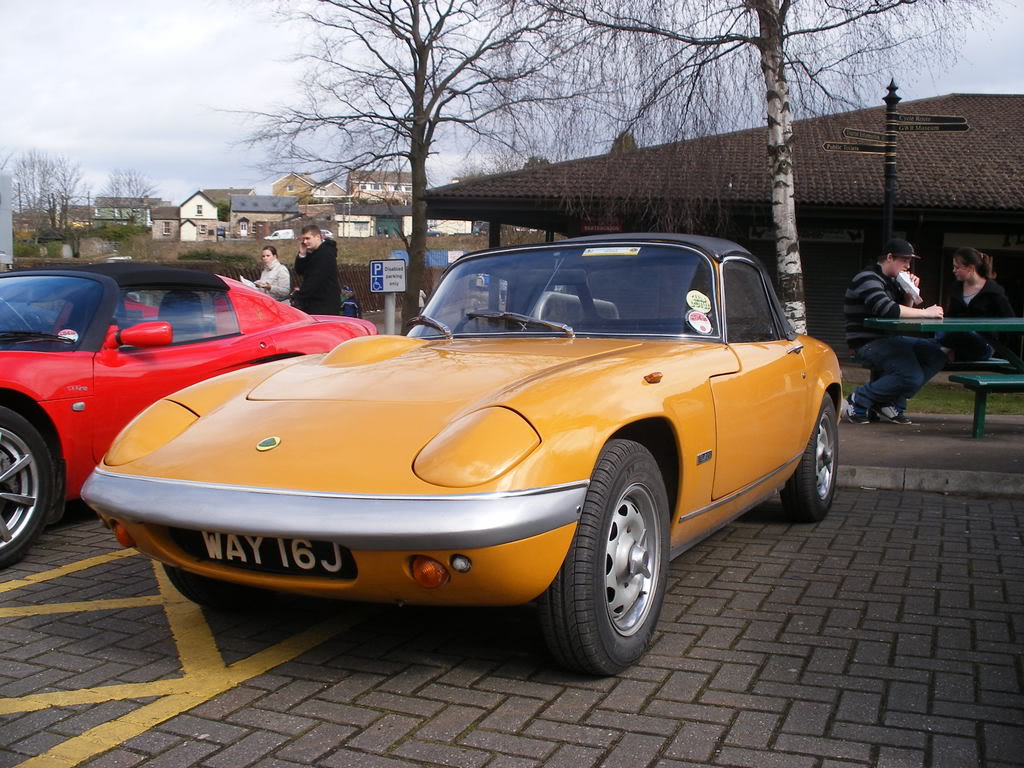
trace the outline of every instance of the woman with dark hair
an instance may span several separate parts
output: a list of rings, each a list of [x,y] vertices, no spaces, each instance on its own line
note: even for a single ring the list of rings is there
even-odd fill
[[[261,260],[264,266],[259,279],[255,283],[257,288],[280,302],[289,303],[289,297],[291,293],[291,283],[289,271],[278,259],[276,248],[271,245],[265,245],[261,252]]]
[[[950,301],[945,313],[945,318],[968,317],[1014,317],[1015,313],[1006,296],[1004,289],[995,280],[996,274],[993,267],[991,256],[975,249],[966,247],[957,249],[953,256],[953,272],[956,282],[951,291]],[[940,334],[938,339],[943,346],[953,351],[955,360],[988,360],[992,355],[994,350],[983,335],[974,332]]]

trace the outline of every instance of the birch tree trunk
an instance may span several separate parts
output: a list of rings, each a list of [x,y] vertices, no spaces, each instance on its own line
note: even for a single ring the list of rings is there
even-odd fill
[[[767,119],[767,156],[771,187],[771,210],[775,233],[775,244],[779,295],[787,317],[797,332],[806,333],[806,306],[804,298],[803,275],[796,222],[793,153],[792,114],[789,93],[784,67],[783,45],[786,13],[789,6],[789,0],[747,0],[748,4],[757,14],[760,29],[759,50],[761,67],[766,89]]]

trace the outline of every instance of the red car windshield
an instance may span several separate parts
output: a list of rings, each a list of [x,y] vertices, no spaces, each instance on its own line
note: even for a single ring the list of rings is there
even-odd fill
[[[43,275],[19,275],[0,279],[0,350],[64,351],[77,349],[94,316],[103,294],[102,286],[94,280],[65,276]]]

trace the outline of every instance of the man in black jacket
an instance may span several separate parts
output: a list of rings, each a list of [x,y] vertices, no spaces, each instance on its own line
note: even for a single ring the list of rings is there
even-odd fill
[[[941,318],[944,310],[939,305],[917,308],[912,306],[919,291],[919,279],[909,271],[912,261],[919,258],[910,243],[901,239],[893,239],[886,243],[877,263],[857,273],[845,294],[844,303],[847,343],[856,360],[870,367],[877,375],[869,382],[856,388],[847,399],[843,409],[848,422],[866,424],[875,419],[898,424],[912,424],[911,420],[904,414],[907,399],[914,396],[945,364],[945,354],[935,340],[905,336],[887,336],[883,332],[865,327],[864,322],[869,317],[892,318],[908,317]],[[900,274],[906,282],[901,286]]]
[[[318,226],[312,224],[303,227],[300,240],[300,248],[295,264],[295,270],[301,281],[301,285],[292,295],[293,305],[310,314],[333,315],[340,315],[340,284],[337,268],[337,254],[336,245],[333,240],[323,238]]]

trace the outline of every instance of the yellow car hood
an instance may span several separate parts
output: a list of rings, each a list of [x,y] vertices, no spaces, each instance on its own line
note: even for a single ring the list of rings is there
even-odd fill
[[[477,399],[565,369],[596,363],[623,350],[638,346],[638,342],[594,339],[466,339],[446,342],[400,337],[377,336],[357,339],[341,345],[314,365],[296,365],[288,367],[262,382],[249,393],[248,399],[254,401],[327,401],[435,404],[447,403],[467,405]]]

